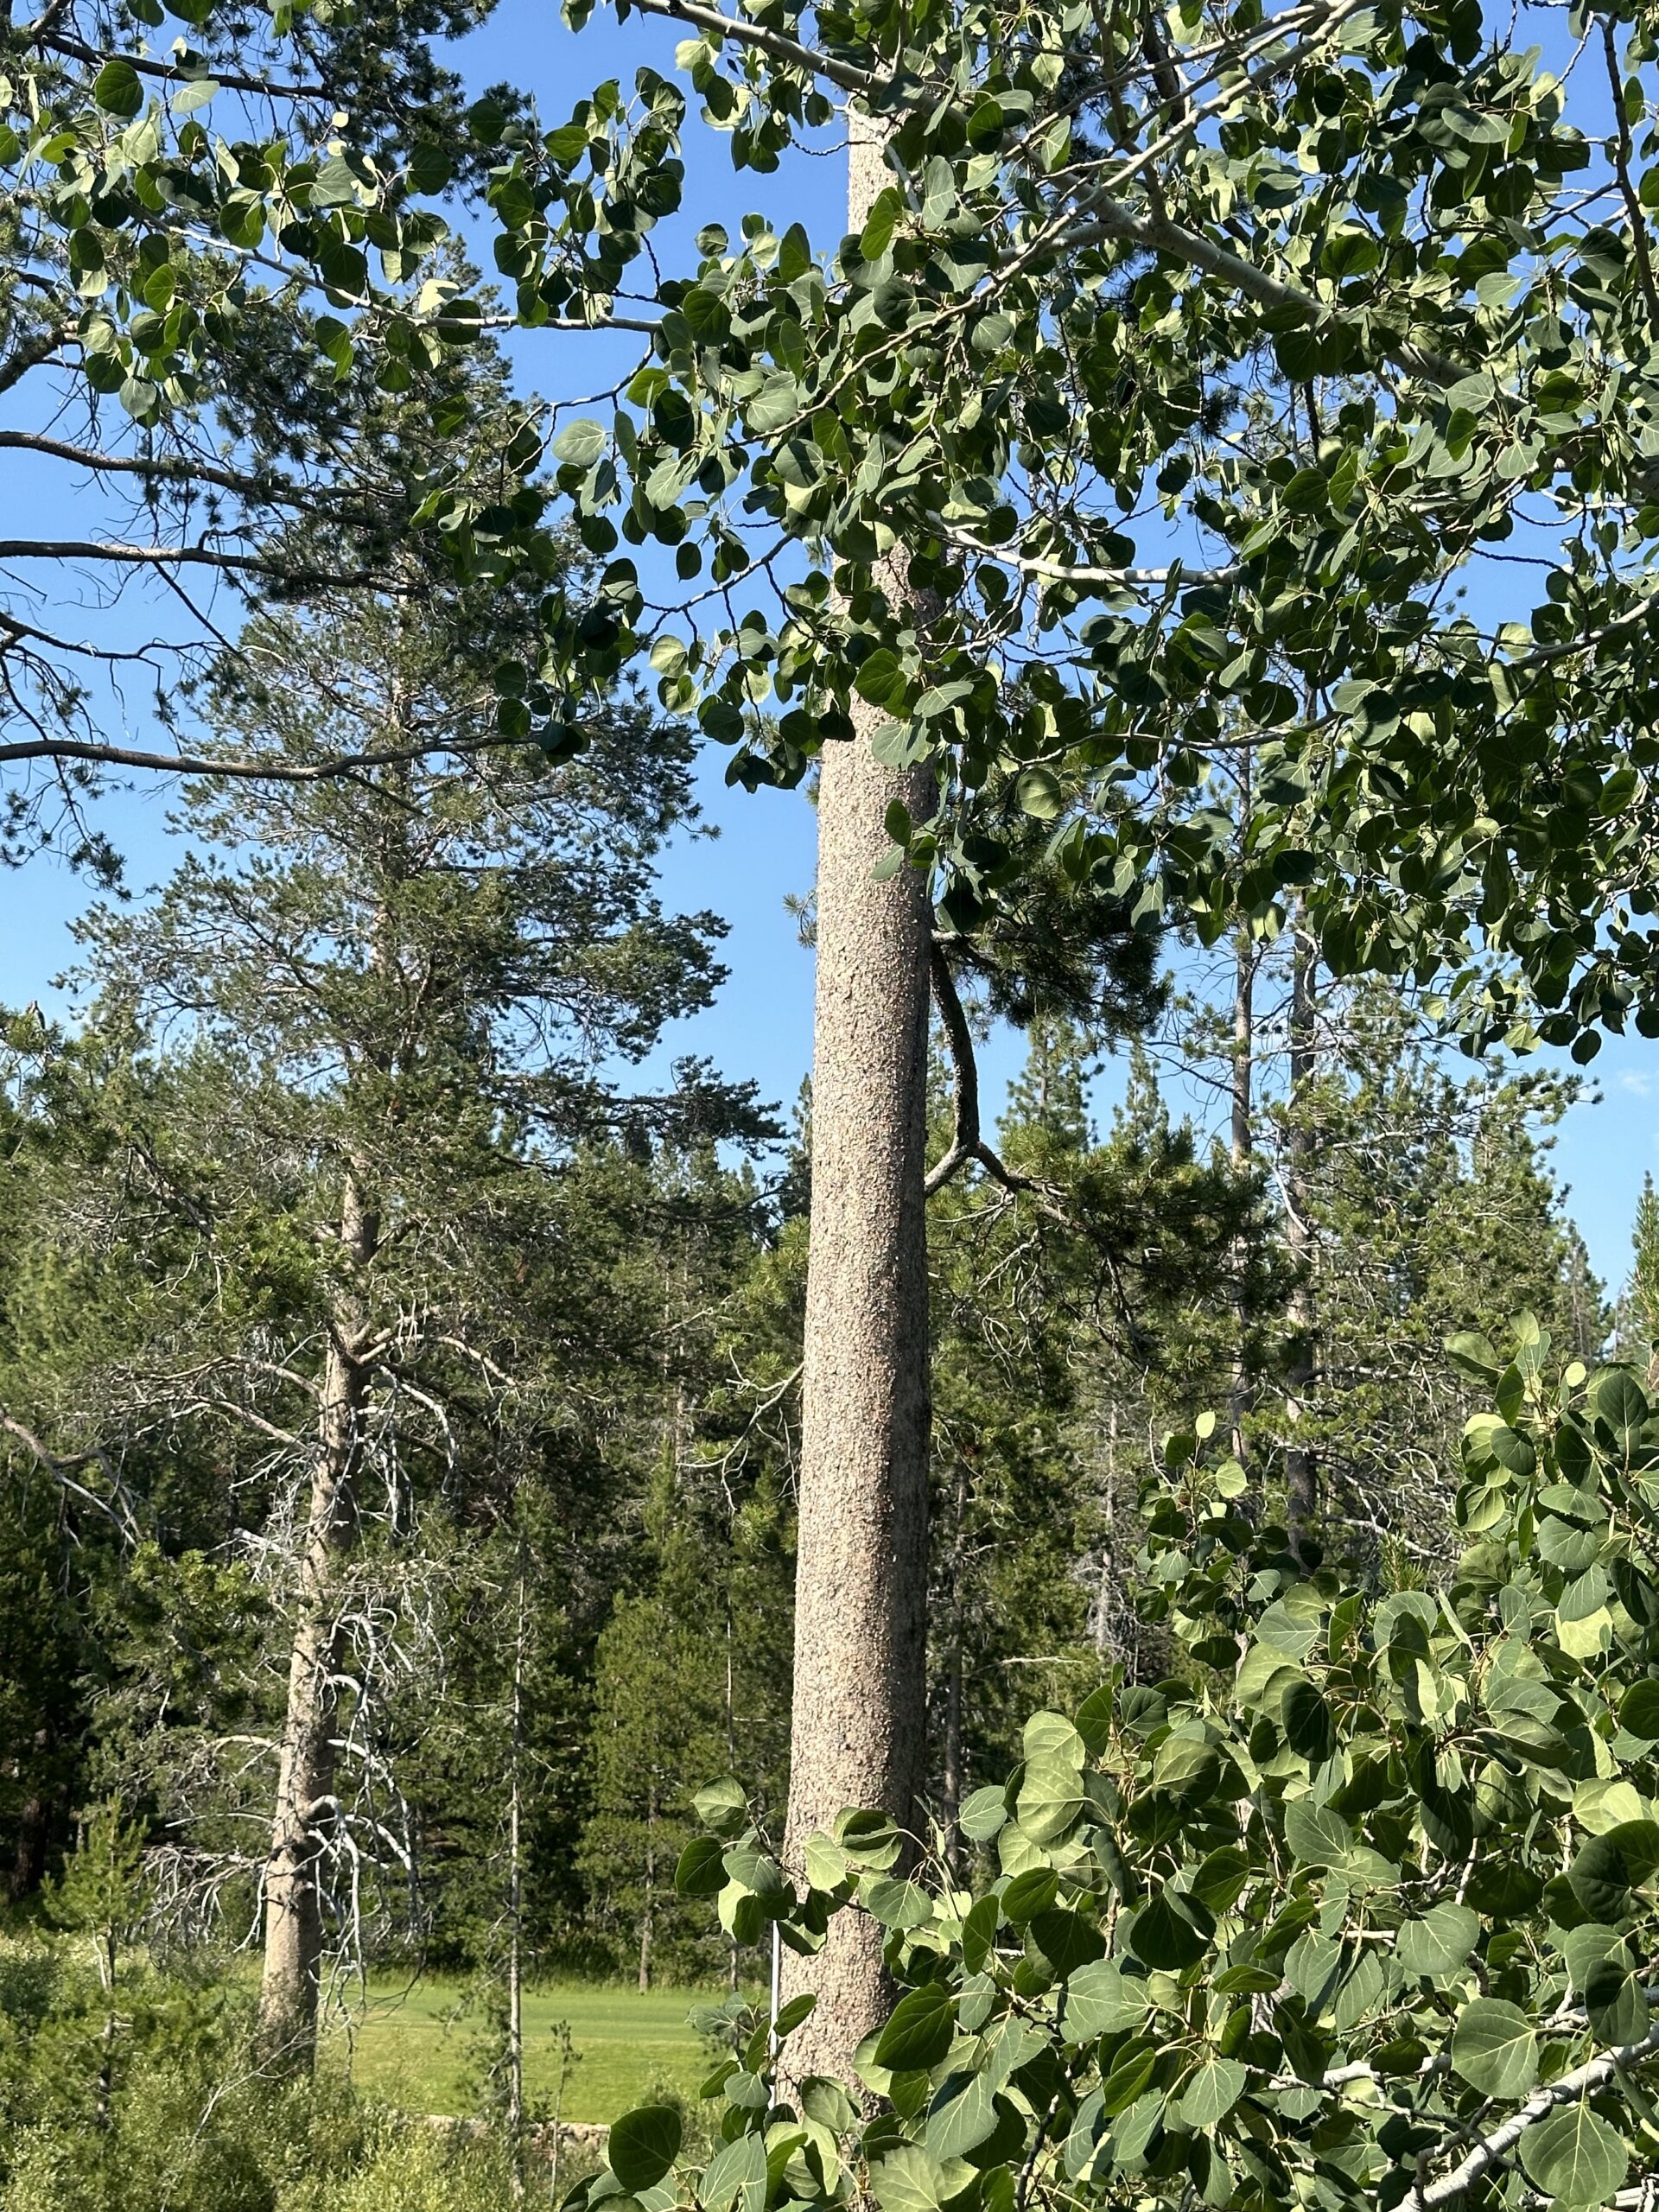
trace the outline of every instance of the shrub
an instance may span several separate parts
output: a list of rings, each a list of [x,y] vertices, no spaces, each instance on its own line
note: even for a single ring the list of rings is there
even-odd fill
[[[1019,1769],[963,1808],[989,1878],[976,1897],[879,1815],[854,1810],[808,1847],[806,1891],[791,1889],[728,1785],[701,1801],[710,1829],[682,1859],[682,1889],[719,1898],[723,1923],[751,1942],[775,1919],[786,1942],[810,1952],[836,1910],[874,1914],[901,1998],[858,2057],[861,2087],[806,2082],[791,2101],[768,2068],[766,2028],[710,2079],[721,2145],[704,2171],[681,2156],[674,2115],[654,2107],[618,2124],[607,2170],[577,2193],[575,2212],[620,2193],[717,2212],[855,2202],[868,2187],[885,2212],[1012,2212],[1074,2201],[1274,2212],[1290,2205],[1428,2211],[1457,2200],[1589,2210],[1659,2175],[1645,2074],[1658,2058],[1659,1943],[1659,1423],[1631,1370],[1553,1370],[1547,1338],[1523,1317],[1507,1359],[1479,1338],[1457,1341],[1456,1357],[1493,1389],[1495,1409],[1468,1424],[1444,1588],[1387,1591],[1332,1567],[1305,1573],[1280,1530],[1251,1525],[1243,1472],[1215,1448],[1212,1421],[1169,1441],[1148,1507],[1141,1602],[1185,1657],[1179,1678],[1107,1683],[1073,1715],[1034,1715]]]

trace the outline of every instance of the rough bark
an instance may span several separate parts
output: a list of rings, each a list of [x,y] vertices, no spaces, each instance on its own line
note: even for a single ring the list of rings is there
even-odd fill
[[[271,1839],[264,1878],[265,1936],[259,2013],[260,2043],[268,2065],[284,2070],[304,2071],[315,2060],[324,1936],[321,1877],[325,1844],[321,1825],[330,1817],[335,1783],[340,1639],[339,1616],[341,1573],[352,1544],[355,1519],[355,1476],[361,1454],[369,1382],[362,1319],[354,1289],[348,1287],[332,1319],[321,1381],[317,1448],[303,1544]],[[353,1178],[347,1179],[341,1210],[340,1240],[353,1276],[369,1265],[378,1241],[378,1222]]]
[[[523,1954],[524,1899],[523,1885],[522,1789],[524,1737],[524,1718],[527,1624],[528,1570],[522,1542],[518,1560],[516,1623],[512,1695],[508,1821],[508,1949],[507,1969],[507,2127],[513,2156],[514,2195],[523,2194],[520,2155],[524,2123]]]
[[[854,740],[825,746],[819,788],[810,1239],[804,1359],[791,1768],[785,1857],[798,1870],[807,1838],[849,1805],[883,1808],[912,1830],[922,1776],[925,1707],[926,1482],[930,1421],[925,1210],[926,1064],[931,907],[925,881],[909,868],[879,883],[874,871],[890,845],[885,816],[895,797],[920,821],[933,813],[932,784],[924,771],[893,772],[874,760],[870,738],[882,715],[859,705]],[[822,1951],[811,1960],[785,1957],[785,1997],[811,1989],[818,2005],[786,2048],[791,2073],[849,2075],[853,2053],[892,2000],[880,1956],[881,1929],[865,1914],[836,1915]],[[887,178],[874,125],[853,117],[848,223],[856,231]],[[895,601],[906,594],[903,563],[890,562],[880,581]]]

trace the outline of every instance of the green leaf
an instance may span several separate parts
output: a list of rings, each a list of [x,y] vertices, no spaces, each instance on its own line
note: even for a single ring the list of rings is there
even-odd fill
[[[1622,1450],[1630,1451],[1648,1416],[1647,1399],[1635,1376],[1626,1368],[1611,1367],[1600,1370],[1590,1384],[1590,1396],[1597,1418],[1611,1430]]]
[[[748,1824],[747,1801],[739,1783],[727,1777],[698,1790],[691,1800],[693,1811],[704,1827],[727,1840],[741,1832]]]
[[[874,1917],[886,1926],[905,1931],[925,1925],[933,1918],[933,1903],[918,1884],[906,1880],[884,1877],[860,1886],[860,1897]]]
[[[1649,1742],[1659,1741],[1659,1681],[1646,1679],[1633,1683],[1624,1694],[1618,1707],[1619,1724],[1630,1734]]]
[[[1053,1908],[1034,1914],[1030,1923],[1031,1934],[1039,1951],[1058,1976],[1064,1976],[1084,1964],[1102,1959],[1105,1941],[1094,1923],[1073,1910]]]
[[[1205,1955],[1214,1931],[1214,1920],[1196,1901],[1165,1890],[1136,1915],[1130,1938],[1135,1955],[1149,1967],[1174,1972],[1195,1963]]]
[[[938,2161],[918,2145],[904,2145],[889,2152],[871,2167],[871,2178],[877,2200],[885,2212],[936,2212],[971,2185],[976,2177],[973,2170],[959,2161]]]
[[[682,1853],[676,1867],[675,1885],[677,1893],[683,1896],[715,1896],[725,1886],[724,1846],[717,1837],[708,1835],[693,1838]]]
[[[758,392],[747,404],[747,413],[751,429],[763,435],[779,429],[800,413],[804,397],[795,378],[785,371],[768,374]]]
[[[1336,1744],[1336,1729],[1328,1705],[1316,1685],[1305,1678],[1294,1681],[1284,1695],[1282,1708],[1284,1732],[1293,1750],[1313,1764],[1321,1764],[1331,1757]]]
[[[982,1973],[994,1954],[1000,1915],[999,1900],[993,1892],[976,1901],[963,1922],[962,1950],[963,1963],[970,1974]]]
[[[1021,809],[1034,818],[1046,821],[1055,820],[1064,810],[1065,799],[1062,785],[1052,771],[1042,766],[1026,768],[1020,777],[1016,787],[1016,798]]]
[[[994,1840],[1008,1820],[1005,1790],[1001,1787],[988,1786],[975,1790],[962,1805],[958,1822],[963,1834],[973,1841],[986,1842]]]
[[[1287,1808],[1285,1818],[1286,1841],[1295,1859],[1305,1865],[1330,1867],[1340,1864],[1352,1847],[1352,1838],[1346,1823],[1338,1815],[1325,1808],[1315,1807],[1305,1799],[1298,1799]]]
[[[941,1983],[929,1983],[901,1998],[880,2033],[874,2052],[875,2063],[893,2072],[930,2069],[945,2057],[955,2035],[955,2000],[950,1990]]]
[[[137,73],[126,60],[116,59],[105,63],[93,81],[92,96],[99,108],[125,119],[137,116],[144,105],[144,88]]]
[[[1459,2015],[1452,2039],[1451,2054],[1454,2069],[1483,2095],[1510,2100],[1525,2097],[1535,2084],[1537,2076],[1537,2041],[1532,2024],[1517,2006],[1504,2000],[1483,1998],[1473,2000]]]
[[[1135,2102],[1151,2079],[1158,2063],[1159,2051],[1151,2043],[1137,2040],[1125,2046],[1116,2057],[1102,2084],[1103,2110],[1109,2118],[1124,2111]]]
[[[1405,1923],[1398,1932],[1397,1955],[1408,1974],[1439,1980],[1454,1972],[1468,1958],[1479,1936],[1479,1923],[1477,1915],[1467,1908],[1448,1902],[1436,1905],[1422,1919]]]
[[[925,2146],[931,2156],[940,2159],[964,2157],[995,2133],[998,2124],[994,2086],[984,2073],[955,2076],[945,2084],[928,2116]]]
[[[1444,1341],[1447,1356],[1465,1372],[1490,1386],[1496,1383],[1503,1364],[1495,1349],[1484,1336],[1472,1332],[1460,1332],[1450,1336]]]
[[[1618,2048],[1638,2043],[1649,2033],[1650,2020],[1649,2005],[1641,1981],[1630,1972],[1623,1958],[1607,1958],[1592,1967],[1584,1984],[1585,2007],[1592,2031],[1602,2042]]]
[[[697,2194],[704,2212],[723,2212],[741,2193],[748,2191],[763,2197],[767,2177],[766,2153],[762,2138],[747,2133],[724,2145],[712,2158],[701,2180]]]
[[[607,2164],[626,2190],[632,2194],[655,2187],[670,2172],[681,2145],[683,2129],[680,2115],[673,2107],[651,2104],[627,2113],[611,2126],[607,2147]]]
[[[855,688],[861,696],[879,707],[896,709],[906,695],[908,682],[896,652],[883,645],[872,652],[861,664],[855,678]]]
[[[1204,2132],[1214,2127],[1237,2101],[1248,2082],[1247,2069],[1234,2059],[1218,2058],[1205,2061],[1189,2078],[1182,2094],[1180,2105],[1181,2117],[1189,2126]]]
[[[1069,2044],[1080,2044],[1103,2035],[1141,2026],[1145,2021],[1151,2003],[1144,1984],[1124,1975],[1118,1965],[1108,1961],[1099,1961],[1079,1967],[1066,1980],[1060,2017],[1063,2034]]]
[[[601,423],[589,418],[579,418],[565,427],[554,441],[551,449],[555,458],[585,469],[594,467],[607,449],[607,435]]]
[[[1633,1892],[1644,1887],[1659,1870],[1659,1824],[1648,1821],[1625,1821],[1586,1841],[1567,1871],[1572,1890],[1590,1918],[1611,1924],[1620,1919],[1630,1908]]]
[[[1534,2184],[1558,2204],[1577,2212],[1605,2203],[1623,2184],[1630,2165],[1624,2139],[1584,2101],[1563,2107],[1540,2122],[1522,2139],[1520,2155],[1523,2170]]]
[[[1191,1894],[1217,1916],[1230,1909],[1243,1892],[1249,1879],[1251,1869],[1248,1854],[1236,1847],[1223,1847],[1205,1856],[1190,1883]]]
[[[1058,1877],[1051,1867],[1033,1867],[1012,1878],[1001,1894],[1001,1911],[1010,1921],[1021,1925],[1053,1904],[1058,1895]]]
[[[858,241],[860,255],[866,264],[879,261],[891,243],[902,207],[901,196],[896,188],[889,186],[884,188],[877,196],[866,219]]]

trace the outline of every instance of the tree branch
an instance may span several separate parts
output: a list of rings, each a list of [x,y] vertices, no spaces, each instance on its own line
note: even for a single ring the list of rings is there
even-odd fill
[[[1041,1185],[1009,1170],[982,1135],[978,1068],[971,1033],[947,956],[938,938],[930,941],[929,961],[934,1001],[941,1019],[955,1079],[956,1128],[950,1147],[925,1178],[925,1194],[930,1197],[947,1184],[970,1161],[978,1163],[997,1182],[1010,1192],[1040,1193]]]
[[[718,37],[766,52],[775,59],[822,77],[850,92],[861,93],[893,89],[896,80],[834,59],[763,24],[729,17],[699,0],[626,0],[626,3],[644,12],[684,22]]]
[[[109,454],[36,432],[0,429],[0,448],[31,452],[86,468],[90,473],[137,474],[191,484],[209,483],[254,503],[293,505],[316,514],[340,514],[343,510],[329,506],[315,493],[274,478],[269,480],[181,454],[149,455]]]
[[[1609,2050],[1537,2090],[1491,2135],[1478,2139],[1458,2166],[1426,2186],[1420,2184],[1404,2201],[1403,2212],[1427,2212],[1460,2196],[1511,2150],[1527,2131],[1552,2111],[1603,2086],[1624,2068],[1639,2064],[1659,2053],[1659,2021],[1639,2041]]]
[[[1079,251],[1107,237],[1147,246],[1226,283],[1262,305],[1294,310],[1304,322],[1315,327],[1336,323],[1341,319],[1332,307],[1312,294],[1274,277],[1241,256],[1160,213],[1139,214],[1120,202],[1106,200],[1094,206],[1091,219],[1060,234],[1057,247],[1066,253]],[[1380,334],[1383,354],[1398,366],[1444,385],[1457,382],[1470,372],[1466,366],[1400,339]]]
[[[168,63],[125,49],[118,51],[98,49],[73,38],[47,35],[35,38],[35,44],[91,67],[100,67],[112,60],[124,62],[137,73],[172,82],[191,83],[209,81],[219,88],[276,99],[327,99],[334,105],[335,97],[322,85],[289,84],[280,80],[255,78],[202,65],[200,68]]]
[[[1624,105],[1624,92],[1619,73],[1613,21],[1605,17],[1601,25],[1606,70],[1611,97],[1616,130],[1611,149],[1616,179],[1631,225],[1632,247],[1643,291],[1654,324],[1659,327],[1659,287],[1656,282],[1644,212],[1631,175],[1632,139]]]
[[[117,1523],[130,1541],[137,1542],[142,1533],[126,1490],[101,1450],[64,1459],[51,1452],[33,1430],[0,1408],[0,1430],[21,1441],[39,1465],[67,1490]],[[92,1462],[98,1465],[109,1483],[116,1503],[112,1503],[74,1479],[67,1470]]]
[[[33,338],[23,340],[11,356],[0,365],[0,393],[9,390],[32,369],[46,361],[69,334],[73,326],[67,322],[36,333]]]
[[[180,564],[207,566],[231,573],[258,575],[297,583],[356,589],[373,582],[397,588],[380,571],[366,569],[348,575],[306,568],[289,569],[268,556],[219,550],[205,546],[135,546],[115,542],[0,539],[0,559],[86,560],[161,569]]]
[[[87,741],[43,738],[0,746],[0,765],[38,760],[74,760],[98,765],[238,780],[311,784],[355,772],[421,760],[439,751],[462,756],[526,743],[525,740],[492,733],[468,739],[448,738],[440,746],[416,747],[331,756],[317,763],[291,766],[238,756],[220,759],[209,755],[171,754]]]

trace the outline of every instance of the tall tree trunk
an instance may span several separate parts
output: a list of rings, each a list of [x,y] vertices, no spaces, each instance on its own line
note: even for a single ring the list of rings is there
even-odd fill
[[[524,2190],[519,2163],[524,2119],[522,1773],[524,1742],[524,1705],[527,1627],[527,1567],[522,1539],[518,1557],[516,1624],[512,1696],[508,1831],[507,2073],[507,2126],[512,2153],[515,2196]]]
[[[355,1478],[362,1448],[369,1382],[362,1313],[356,1284],[349,1284],[331,1319],[321,1384],[317,1447],[303,1546],[271,1840],[264,1878],[265,1938],[259,2013],[260,2038],[267,2063],[285,2070],[305,2071],[315,2061],[323,1936],[320,1875],[323,1847],[317,1828],[334,1793],[340,1646],[339,1606],[341,1572],[353,1541],[356,1513]],[[354,1276],[368,1265],[378,1243],[378,1224],[354,1176],[347,1175],[342,1200],[340,1237]]]
[[[1103,1486],[1101,1556],[1094,1616],[1094,1639],[1097,1657],[1103,1668],[1124,1655],[1116,1649],[1115,1625],[1118,1592],[1118,1569],[1116,1520],[1119,1410],[1115,1395],[1108,1408],[1106,1475]]]
[[[785,1857],[798,1872],[807,1838],[849,1805],[882,1808],[911,1830],[922,1777],[925,1713],[926,1483],[930,1421],[925,1197],[930,898],[921,876],[906,867],[882,883],[874,871],[890,845],[885,816],[896,797],[918,821],[931,817],[935,792],[925,772],[894,772],[876,763],[870,740],[883,715],[859,703],[853,741],[825,745],[820,772],[810,1235],[804,1360],[791,1764]],[[791,2073],[847,2075],[858,2043],[880,2021],[890,1999],[878,1923],[849,1910],[833,1918],[823,1950],[810,1961],[786,1955],[785,1995],[815,1991],[817,2009],[786,2046]],[[875,125],[853,113],[848,222],[857,232],[887,177]],[[908,596],[902,562],[887,562],[878,581],[896,607]]]
[[[1318,1541],[1320,1511],[1317,1455],[1298,1433],[1307,1414],[1307,1400],[1314,1373],[1313,1339],[1316,1319],[1312,1280],[1313,1240],[1307,1171],[1313,1147],[1311,1090],[1315,1065],[1315,984],[1317,956],[1313,943],[1299,921],[1294,935],[1288,1063],[1289,1119],[1285,1166],[1287,1249],[1299,1274],[1287,1311],[1297,1345],[1287,1379],[1286,1475],[1290,1534],[1297,1553]]]

